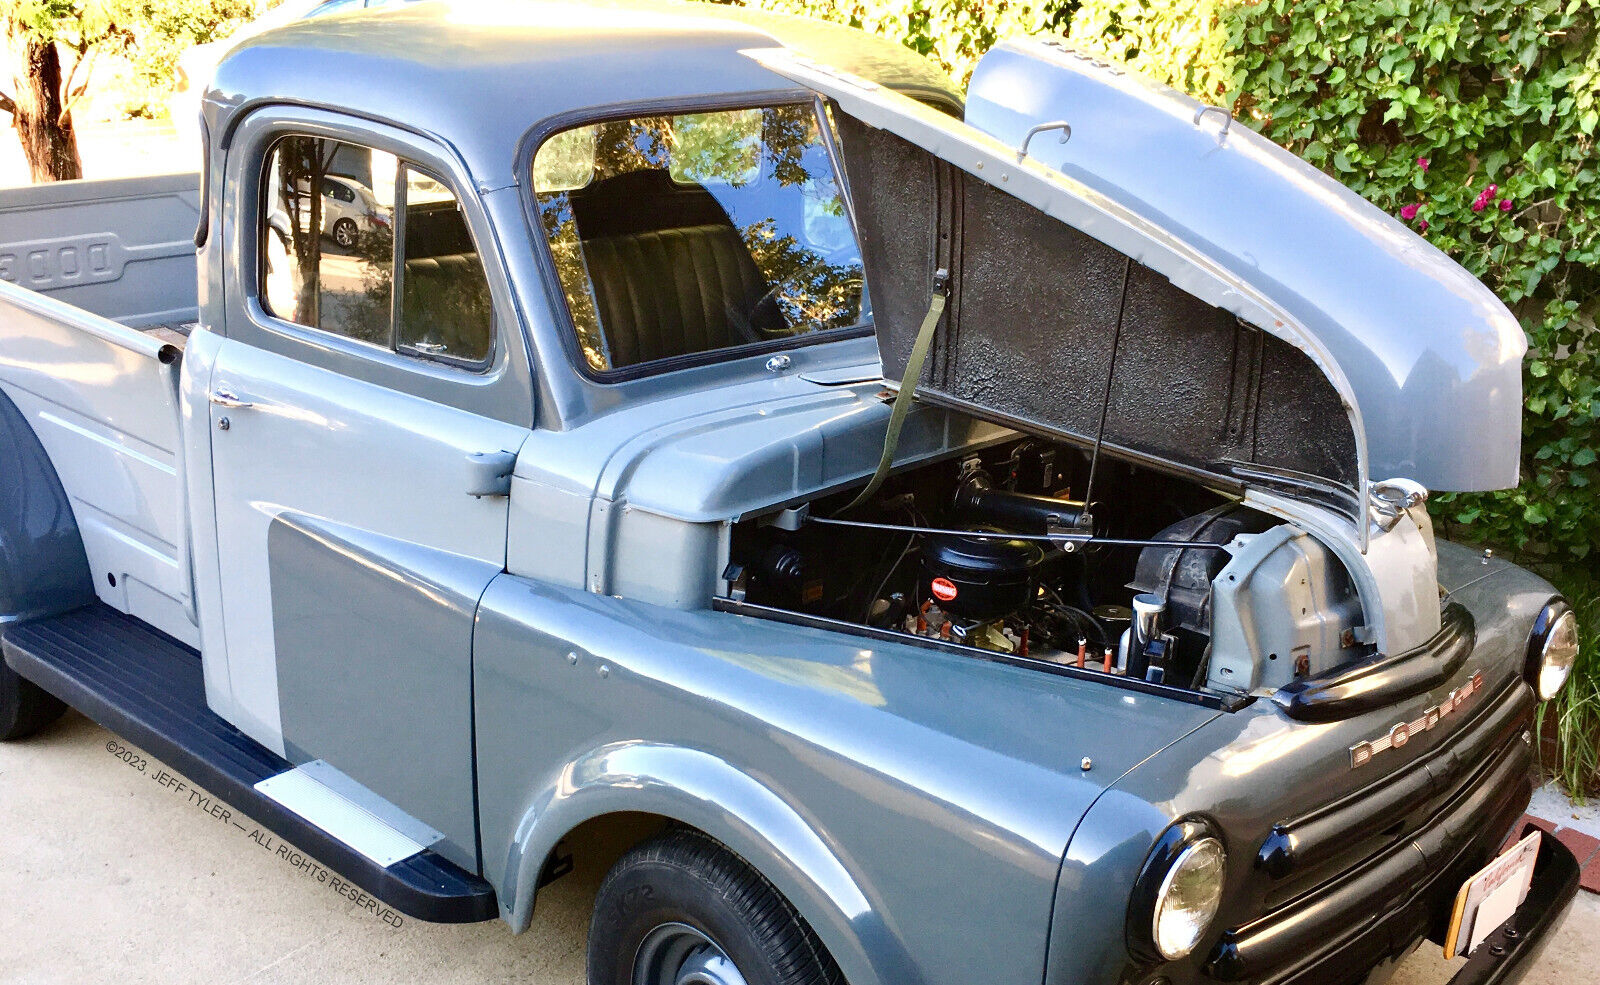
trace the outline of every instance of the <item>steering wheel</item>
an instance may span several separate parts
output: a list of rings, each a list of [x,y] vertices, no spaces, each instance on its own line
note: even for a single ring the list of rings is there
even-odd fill
[[[790,328],[778,299],[782,285],[775,285],[768,289],[752,306],[747,317],[747,322],[753,330],[765,339],[769,339],[787,332]]]

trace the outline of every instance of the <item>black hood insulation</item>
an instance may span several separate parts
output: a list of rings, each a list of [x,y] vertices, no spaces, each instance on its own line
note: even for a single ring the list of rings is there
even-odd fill
[[[1194,297],[1129,257],[888,132],[871,128],[841,112],[835,114],[861,238],[884,377],[901,378],[919,324],[928,307],[936,268],[950,270],[950,301],[917,390],[917,397],[1019,429],[1090,445],[1096,436],[1119,316],[1122,322],[1105,429],[1105,445],[1136,458],[1214,476],[1230,486],[1240,485],[1230,462],[1305,473],[1354,489],[1357,485],[1357,457],[1352,427],[1335,389],[1313,362],[1294,346]]]

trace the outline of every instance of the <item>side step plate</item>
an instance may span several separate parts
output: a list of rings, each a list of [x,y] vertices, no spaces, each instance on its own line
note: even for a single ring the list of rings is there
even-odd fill
[[[258,790],[256,784],[293,769],[294,765],[261,746],[210,711],[205,702],[201,660],[197,652],[142,623],[99,603],[64,615],[3,628],[3,658],[18,673],[102,725],[129,740],[394,909],[415,919],[445,923],[485,921],[498,916],[495,894],[487,882],[426,849],[385,867]]]

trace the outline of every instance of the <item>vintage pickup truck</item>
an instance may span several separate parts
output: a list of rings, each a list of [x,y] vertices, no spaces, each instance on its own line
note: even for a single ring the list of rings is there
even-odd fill
[[[1454,913],[1461,888],[1498,853],[1530,798],[1534,709],[1560,689],[1577,651],[1569,607],[1546,582],[1502,560],[1433,539],[1427,489],[1492,490],[1517,481],[1522,333],[1505,307],[1431,245],[1220,111],[1048,42],[1008,42],[984,57],[963,100],[911,53],[840,28],[712,6],[529,3],[497,7],[441,2],[293,25],[248,41],[221,64],[206,101],[203,175],[22,189],[0,195],[0,736],[21,739],[72,706],[139,745],[399,912],[427,920],[529,922],[539,888],[569,865],[576,831],[628,821],[643,833],[602,882],[587,946],[595,985],[884,985],[1375,981],[1424,939],[1463,938],[1459,983],[1511,982],[1525,969],[1576,892],[1575,860],[1550,838],[1489,910]]]

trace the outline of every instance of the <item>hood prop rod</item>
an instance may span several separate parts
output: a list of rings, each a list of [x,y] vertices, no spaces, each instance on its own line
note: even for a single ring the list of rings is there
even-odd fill
[[[1127,257],[1125,264],[1122,279],[1118,310],[1112,342],[1107,375],[1103,396],[1102,407],[1090,460],[1089,473],[1083,498],[1084,510],[1080,517],[1080,526],[1092,530],[1094,502],[1092,496],[1109,413],[1109,408],[1115,377],[1117,359],[1126,306],[1126,298],[1131,269],[1132,257]]]

